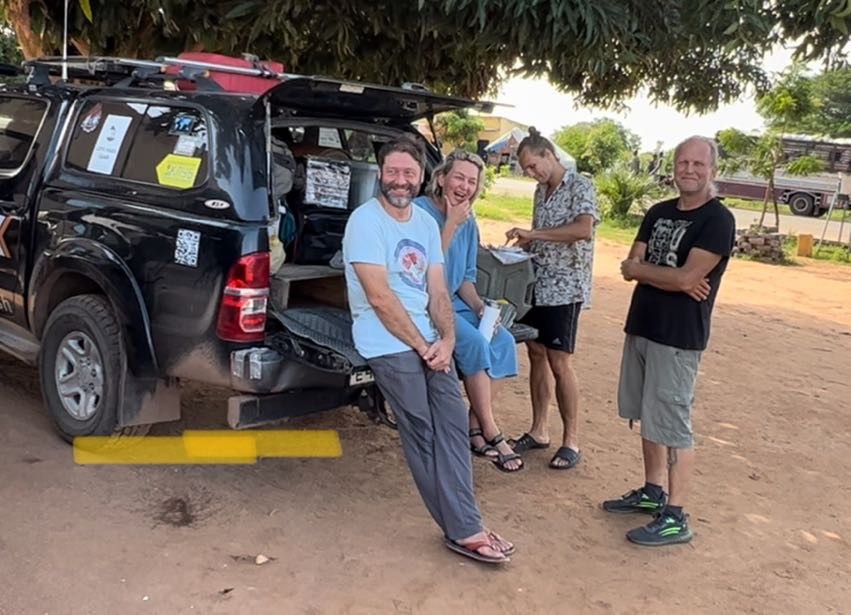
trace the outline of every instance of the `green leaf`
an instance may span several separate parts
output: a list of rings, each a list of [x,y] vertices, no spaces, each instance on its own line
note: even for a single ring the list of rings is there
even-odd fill
[[[234,19],[247,15],[253,11],[256,7],[256,3],[252,1],[247,1],[249,2],[244,2],[236,6],[228,12],[225,16],[225,20]]]
[[[84,15],[90,23],[93,23],[93,16],[91,7],[90,0],[79,0],[79,4],[82,11]]]

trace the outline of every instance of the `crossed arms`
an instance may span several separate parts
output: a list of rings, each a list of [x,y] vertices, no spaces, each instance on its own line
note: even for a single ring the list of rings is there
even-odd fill
[[[647,284],[666,291],[681,292],[686,293],[696,301],[705,301],[709,296],[711,290],[707,276],[721,260],[721,255],[698,248],[693,248],[689,251],[686,261],[682,267],[670,267],[651,264],[643,260],[648,245],[644,242],[636,241],[631,248],[628,258],[621,265],[621,271],[625,280]]]

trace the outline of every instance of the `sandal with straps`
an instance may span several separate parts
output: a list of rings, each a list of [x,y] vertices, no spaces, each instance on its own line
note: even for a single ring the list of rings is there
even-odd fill
[[[482,429],[471,429],[468,433],[469,438],[480,437],[487,442],[482,447],[477,447],[470,443],[471,452],[478,456],[493,460],[495,455],[489,453],[495,450],[493,446],[485,440]]]
[[[455,552],[478,561],[491,564],[501,564],[510,561],[510,558],[501,551],[493,542],[489,535],[486,539],[474,541],[463,545],[453,540],[447,538],[443,541],[446,547]],[[496,557],[487,555],[479,551],[486,546],[501,555]]]
[[[497,457],[491,460],[497,468],[501,471],[508,473],[518,472],[524,468],[525,464],[522,459],[521,455],[514,452],[505,454],[499,451],[497,445],[505,441],[504,437],[502,433],[498,433],[492,440],[486,440],[487,444],[495,450]],[[507,467],[507,463],[518,459],[521,464],[514,469]]]

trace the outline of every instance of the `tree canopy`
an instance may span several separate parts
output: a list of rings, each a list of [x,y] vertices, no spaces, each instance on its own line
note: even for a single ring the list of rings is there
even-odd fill
[[[4,63],[17,65],[24,61],[16,39],[14,31],[0,23],[0,63]]]
[[[617,162],[631,157],[632,151],[638,147],[640,141],[639,137],[612,119],[604,118],[590,122],[583,122],[563,127],[554,135],[553,140],[576,160],[578,171],[596,174],[609,168]]]
[[[283,61],[291,72],[322,74],[386,83],[422,82],[439,91],[478,97],[493,91],[508,75],[545,76],[558,88],[576,94],[582,104],[612,106],[646,86],[651,97],[680,109],[705,110],[738,98],[749,84],[761,88],[768,86],[760,58],[778,42],[796,41],[800,59],[835,58],[850,36],[851,0],[553,0],[341,0],[329,1],[273,0],[77,0],[71,2],[70,37],[78,54],[149,56],[191,49],[232,54],[247,52]],[[64,0],[0,0],[0,8],[14,26],[26,57],[60,52]]]
[[[763,224],[768,202],[772,201],[774,206],[775,226],[779,226],[779,214],[774,187],[777,173],[782,167],[788,175],[806,175],[820,171],[823,165],[819,159],[811,155],[800,156],[793,160],[788,160],[783,144],[783,136],[792,127],[798,125],[815,112],[812,83],[795,67],[777,79],[770,89],[757,99],[757,110],[765,119],[767,130],[762,136],[747,135],[734,128],[721,130],[716,137],[722,151],[721,172],[729,173],[744,169],[754,175],[764,178],[767,182],[759,225]]]
[[[485,128],[485,124],[479,117],[471,116],[466,109],[439,114],[435,119],[435,128],[440,141],[455,147],[464,149],[475,153],[477,149],[477,137]]]
[[[788,125],[790,131],[826,136],[832,138],[851,138],[851,68],[843,67],[829,70],[809,78],[805,82],[811,94],[811,107],[807,114]]]

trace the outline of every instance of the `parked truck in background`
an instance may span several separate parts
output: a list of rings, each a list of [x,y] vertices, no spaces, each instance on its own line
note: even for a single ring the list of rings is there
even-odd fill
[[[837,174],[820,174],[808,176],[789,176],[781,174],[775,177],[774,196],[778,203],[786,203],[793,214],[801,216],[822,216],[828,211],[831,201],[839,188],[840,181]],[[717,177],[715,181],[719,196],[739,198],[763,202],[768,184],[766,179],[741,171]],[[836,208],[845,207],[844,203],[837,202]]]
[[[801,216],[822,216],[827,212],[836,193],[847,195],[851,168],[851,139],[829,139],[808,135],[784,135],[783,147],[787,162],[806,154],[820,159],[823,167],[822,172],[806,176],[786,175],[780,170],[775,177],[774,197],[778,202],[787,204],[793,214]],[[719,196],[764,201],[768,184],[767,180],[742,171],[722,175],[715,180]],[[847,199],[838,199],[834,207],[839,208],[847,207]]]

